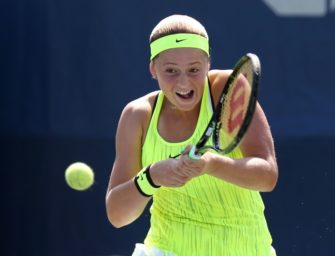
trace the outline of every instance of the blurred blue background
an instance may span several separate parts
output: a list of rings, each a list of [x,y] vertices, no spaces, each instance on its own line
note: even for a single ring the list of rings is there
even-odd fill
[[[193,16],[205,25],[210,36],[213,57],[212,68],[230,69],[240,56],[247,52],[257,53],[262,61],[260,101],[269,119],[275,141],[280,172],[278,185],[272,193],[263,193],[267,219],[278,255],[334,256],[333,244],[335,240],[334,171],[333,161],[335,136],[334,69],[335,49],[335,1],[306,0],[296,7],[299,0],[283,1],[260,0],[256,1],[174,1],[145,1],[33,0],[1,0],[0,5],[0,73],[0,120],[2,218],[1,225],[3,236],[0,255],[86,256],[91,255],[130,255],[136,242],[142,242],[148,227],[148,211],[132,225],[117,230],[107,222],[104,198],[114,157],[114,138],[119,116],[125,104],[129,101],[158,88],[148,71],[149,59],[149,34],[158,21],[167,16],[175,13]],[[64,170],[71,162],[84,161],[94,168],[97,182],[86,192],[73,191],[64,183]]]

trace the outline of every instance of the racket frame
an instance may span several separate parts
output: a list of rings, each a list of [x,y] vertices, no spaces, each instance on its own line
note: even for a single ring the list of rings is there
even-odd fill
[[[261,65],[259,59],[254,53],[249,53],[240,58],[240,59],[235,66],[232,72],[229,76],[221,93],[220,99],[217,104],[211,119],[204,132],[197,144],[192,148],[188,156],[193,159],[198,159],[201,157],[201,153],[209,149],[212,149],[223,154],[227,154],[234,150],[238,146],[242,140],[249,127],[253,117],[257,103],[258,92],[259,84],[259,80],[261,72]],[[240,73],[240,69],[247,61],[251,61],[252,70],[253,76],[251,87],[250,99],[248,105],[245,119],[240,129],[233,140],[228,146],[223,149],[219,148],[219,132],[220,128],[218,124],[219,124],[220,115],[230,89],[233,84],[233,82]],[[206,147],[205,145],[211,136],[213,140],[213,146],[207,145]]]

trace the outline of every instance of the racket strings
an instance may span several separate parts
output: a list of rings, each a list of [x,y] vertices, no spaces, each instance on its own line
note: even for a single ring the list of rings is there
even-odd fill
[[[253,74],[252,63],[248,61],[243,64],[239,71],[234,78],[227,93],[226,98],[223,105],[221,109],[219,121],[216,131],[218,147],[222,149],[225,148],[233,142],[241,129],[247,116],[247,112],[251,95],[251,85],[254,79]]]

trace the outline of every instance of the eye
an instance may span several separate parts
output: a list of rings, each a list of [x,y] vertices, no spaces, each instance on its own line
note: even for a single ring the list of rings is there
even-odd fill
[[[177,70],[173,68],[168,68],[164,71],[169,74],[176,74],[177,72]]]
[[[189,69],[189,73],[195,74],[199,72],[200,70],[200,69],[196,67],[193,67]]]

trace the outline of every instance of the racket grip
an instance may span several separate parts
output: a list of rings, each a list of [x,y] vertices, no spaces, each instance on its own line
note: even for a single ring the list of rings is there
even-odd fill
[[[199,160],[201,157],[201,155],[196,153],[196,146],[193,146],[189,152],[189,158],[193,160]]]

